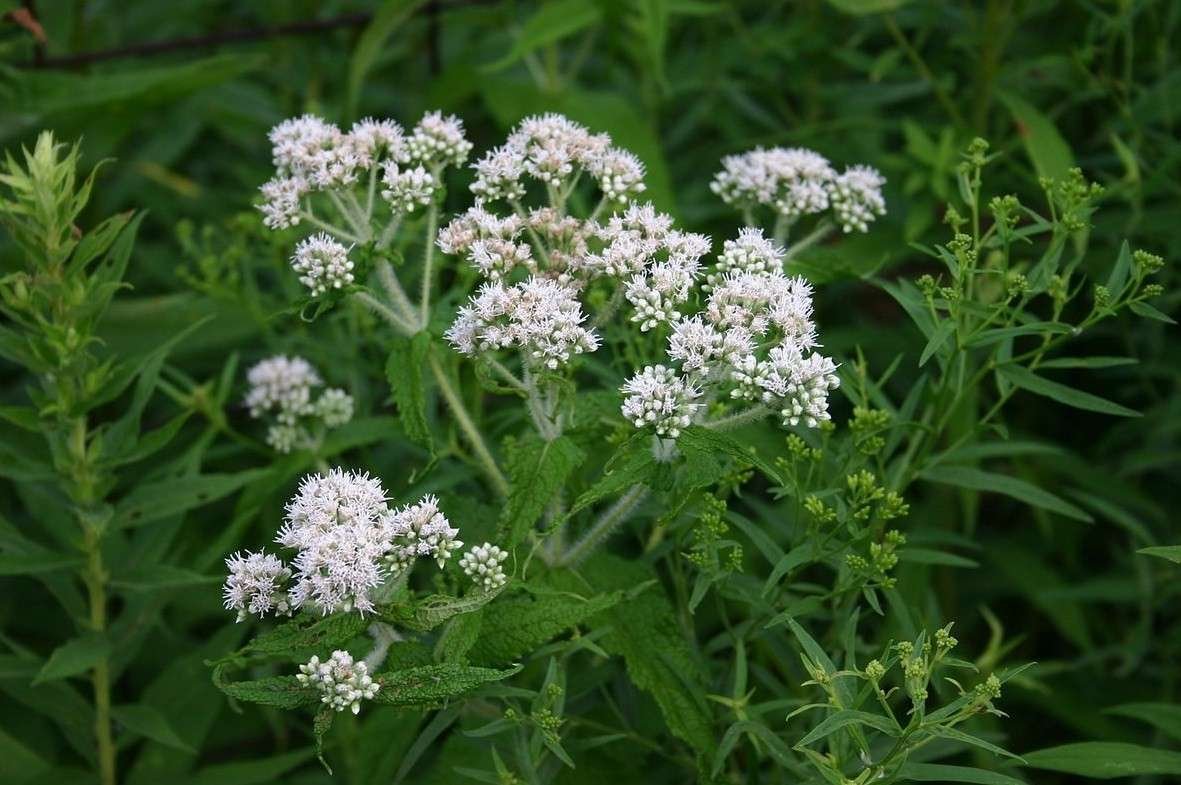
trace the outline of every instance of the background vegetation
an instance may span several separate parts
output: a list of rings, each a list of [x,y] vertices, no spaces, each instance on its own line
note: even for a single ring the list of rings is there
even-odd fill
[[[112,674],[121,782],[330,782],[311,745],[309,716],[229,703],[213,686],[206,663],[241,644],[248,631],[221,608],[218,591],[224,554],[270,540],[286,498],[311,457],[261,458],[241,400],[241,367],[278,350],[301,354],[356,396],[364,419],[330,446],[333,459],[373,470],[400,499],[415,488],[470,498],[453,517],[478,531],[498,514],[470,467],[448,455],[423,476],[427,455],[403,438],[384,380],[385,350],[350,340],[354,326],[348,313],[307,324],[289,310],[299,288],[285,267],[290,243],[263,231],[252,202],[272,170],[266,132],[281,119],[311,110],[343,125],[368,114],[410,122],[432,107],[461,115],[478,152],[498,143],[522,115],[552,109],[605,132],[648,163],[650,199],[695,231],[731,237],[733,217],[707,186],[721,156],[761,145],[805,146],[842,162],[866,161],[886,174],[888,213],[870,232],[808,257],[824,344],[835,357],[873,357],[877,376],[900,354],[900,398],[926,342],[897,304],[866,278],[915,277],[936,267],[911,244],[945,242],[944,210],[957,196],[956,169],[971,138],[985,137],[999,157],[988,169],[987,191],[1039,203],[1038,177],[1060,177],[1073,165],[1104,186],[1083,267],[1102,281],[1125,241],[1173,261],[1181,251],[1181,61],[1181,5],[1167,0],[1080,3],[1047,0],[718,2],[707,0],[555,0],[551,2],[254,2],[123,3],[39,0],[25,5],[0,1],[0,147],[14,152],[44,128],[81,143],[84,170],[106,158],[79,226],[128,210],[145,211],[121,290],[96,330],[102,357],[144,357],[207,315],[160,360],[140,406],[144,429],[169,427],[175,439],[161,455],[111,476],[113,503],[159,504],[127,493],[146,477],[165,484],[196,470],[226,479],[109,545]],[[1085,524],[1002,496],[919,482],[908,496],[909,521],[959,557],[903,562],[896,573],[905,604],[932,629],[952,619],[963,651],[988,671],[998,661],[1040,663],[1006,688],[996,740],[1019,753],[1087,739],[1169,751],[1181,747],[1179,565],[1137,551],[1177,543],[1181,355],[1167,320],[1108,320],[1083,338],[1072,354],[1138,357],[1138,364],[1063,371],[1056,378],[1139,411],[1141,417],[1117,419],[1024,394],[1007,411],[1007,437],[1044,447],[1004,457],[993,469],[1051,490],[1087,511]],[[0,778],[12,783],[92,781],[95,764],[87,684],[93,659],[67,662],[85,606],[65,563],[32,548],[61,547],[59,491],[26,473],[29,437],[15,414],[0,420]],[[439,714],[375,708],[333,730],[327,756],[340,782],[456,782],[455,765],[491,770],[487,739],[468,739]],[[639,690],[617,688],[640,745],[585,749],[557,781],[685,782],[684,746]],[[750,674],[757,701],[806,697],[797,651],[771,639]],[[1165,756],[1156,768],[1010,768],[1007,775],[1031,782],[1071,782],[1076,771],[1164,782],[1177,761]],[[730,621],[711,601],[693,617],[677,612],[706,657]],[[8,356],[0,361],[0,402],[24,406],[31,381]],[[1175,315],[1179,297],[1174,266],[1165,264],[1156,309]],[[726,666],[709,671],[708,693],[731,696],[737,676]],[[715,700],[709,710],[717,740],[735,720],[734,706]],[[776,512],[756,495],[743,512],[774,533]],[[750,772],[767,753],[757,742],[740,752]],[[799,740],[775,710],[765,720],[792,744]],[[14,269],[17,248],[5,235],[0,272]],[[628,554],[639,538],[621,536],[615,550]],[[759,544],[744,539],[747,560],[758,558]]]

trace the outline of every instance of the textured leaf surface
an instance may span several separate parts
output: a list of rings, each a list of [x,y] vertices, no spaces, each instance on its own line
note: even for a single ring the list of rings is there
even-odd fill
[[[475,662],[498,664],[516,661],[534,649],[619,602],[623,595],[620,590],[584,598],[571,593],[556,593],[537,596],[519,595],[504,599],[484,609],[481,632],[470,652],[471,659]]]
[[[512,486],[501,519],[501,525],[510,547],[521,543],[569,477],[585,458],[585,453],[568,438],[563,436],[549,442],[532,437],[517,442],[509,452],[506,468]]]
[[[520,668],[498,669],[462,665],[454,663],[443,663],[393,672],[381,673],[376,680],[382,685],[374,700],[378,703],[397,706],[418,706],[435,704],[463,694],[485,684],[506,678],[518,672]]]

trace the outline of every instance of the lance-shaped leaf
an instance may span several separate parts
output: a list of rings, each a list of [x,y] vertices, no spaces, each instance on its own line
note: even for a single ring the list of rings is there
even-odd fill
[[[500,522],[501,529],[510,548],[522,542],[530,530],[565,484],[570,475],[585,459],[585,453],[567,437],[562,436],[547,442],[534,437],[520,440],[509,450],[506,466],[510,481],[511,489]]]

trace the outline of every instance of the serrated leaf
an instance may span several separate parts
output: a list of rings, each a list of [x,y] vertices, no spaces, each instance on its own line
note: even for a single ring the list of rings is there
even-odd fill
[[[1029,504],[1079,520],[1090,522],[1092,518],[1085,511],[1053,494],[1027,482],[1010,476],[966,466],[933,466],[921,472],[920,477],[930,481],[973,490],[999,493]]]
[[[1094,395],[1072,388],[1037,375],[1020,365],[1005,364],[997,367],[997,373],[1018,387],[1075,408],[1117,416],[1139,417],[1141,413]]]
[[[677,441],[678,449],[697,450],[726,455],[742,463],[748,464],[756,468],[776,484],[783,484],[783,480],[774,466],[763,458],[750,446],[727,434],[699,426],[690,426],[683,431]]]
[[[1105,779],[1144,775],[1170,774],[1181,775],[1181,753],[1162,749],[1156,749],[1128,743],[1095,741],[1068,744],[1027,753],[1023,756],[1027,765],[1034,768],[1062,772],[1092,778]]]
[[[618,448],[605,467],[602,475],[598,481],[578,497],[567,512],[566,519],[602,499],[616,495],[634,485],[646,483],[652,478],[656,465],[650,446],[650,441],[646,434],[636,434]]]
[[[443,663],[399,671],[382,673],[375,679],[382,686],[373,702],[396,706],[419,706],[436,704],[461,695],[485,684],[504,679],[518,672],[520,668],[499,669],[462,665],[455,663]]]
[[[427,415],[427,402],[426,371],[430,349],[430,333],[423,331],[410,338],[399,337],[394,339],[386,365],[386,375],[394,396],[400,421],[407,437],[413,442],[433,452],[433,439]]]
[[[468,654],[474,663],[501,664],[516,661],[559,635],[618,603],[623,597],[621,590],[584,597],[565,592],[536,595],[516,595],[484,608],[481,632]]]
[[[372,621],[356,613],[336,613],[322,617],[307,614],[286,622],[260,635],[241,649],[240,654],[279,655],[297,656],[305,651],[321,652],[340,647],[364,632]]]
[[[396,625],[402,625],[418,631],[429,631],[456,616],[478,610],[486,605],[499,594],[500,590],[488,592],[478,592],[462,597],[438,594],[429,596],[415,603],[385,606],[380,609],[382,618]]]
[[[98,634],[89,634],[69,641],[55,649],[32,681],[34,685],[58,679],[68,678],[88,671],[111,654],[111,644],[105,636]]]
[[[506,468],[510,482],[510,491],[501,517],[500,526],[510,548],[524,541],[529,532],[564,485],[571,474],[585,460],[586,454],[567,437],[561,436],[549,442],[533,437],[517,441],[507,453]]]
[[[227,696],[243,702],[254,703],[284,709],[293,709],[308,705],[320,703],[320,693],[318,689],[301,685],[295,676],[276,676],[253,680],[230,682],[222,678],[223,666],[218,666],[214,672],[214,685]]]

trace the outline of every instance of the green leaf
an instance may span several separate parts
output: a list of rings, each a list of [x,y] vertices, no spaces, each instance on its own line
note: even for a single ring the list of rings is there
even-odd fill
[[[901,731],[894,722],[884,716],[851,709],[843,709],[835,712],[827,717],[794,745],[798,748],[806,746],[850,725],[870,727],[894,737],[900,736]]]
[[[1029,767],[1073,774],[1089,778],[1106,779],[1143,775],[1166,774],[1181,775],[1181,753],[1162,749],[1156,749],[1122,742],[1080,742],[1035,751],[1023,755]]]
[[[930,481],[973,490],[999,493],[1029,504],[1079,520],[1090,522],[1092,518],[1085,511],[1053,494],[1027,482],[1010,476],[966,466],[933,466],[920,473],[920,477]]]
[[[930,729],[932,735],[942,738],[948,739],[984,749],[997,755],[1007,757],[1024,762],[1022,757],[1009,752],[998,746],[949,726],[937,726]]]
[[[686,450],[696,450],[716,454],[726,455],[742,463],[751,465],[758,469],[769,479],[778,484],[783,484],[784,480],[773,465],[761,457],[753,447],[727,434],[699,426],[691,426],[683,430],[677,442],[678,448]]]
[[[1131,409],[1099,397],[1044,378],[1033,373],[1023,366],[1005,363],[997,368],[997,373],[1018,387],[1075,408],[1117,416],[1139,417],[1139,413]]]
[[[1131,259],[1132,255],[1128,241],[1125,239],[1122,244],[1116,260],[1105,286],[1110,293],[1113,300],[1118,300],[1122,294],[1131,269]]]
[[[382,673],[375,680],[382,686],[373,702],[396,706],[416,706],[433,705],[461,695],[488,683],[504,679],[517,673],[521,667],[499,669],[462,665],[455,663],[443,663],[399,671]]]
[[[1181,545],[1173,545],[1171,546],[1154,546],[1138,549],[1137,553],[1144,555],[1149,555],[1168,560],[1181,565]]]
[[[598,23],[603,15],[598,4],[581,0],[551,0],[542,5],[523,25],[510,51],[498,60],[485,67],[487,71],[496,71],[504,69],[543,46],[556,42]]]
[[[47,549],[40,550],[35,553],[17,553],[11,552],[6,548],[5,552],[0,554],[0,576],[40,574],[77,568],[83,561],[78,557],[55,554]]]
[[[364,632],[372,620],[368,620],[356,613],[337,613],[322,617],[306,614],[284,623],[260,635],[241,649],[240,654],[280,655],[298,657],[303,651],[321,652],[340,647]]]
[[[33,685],[74,676],[88,671],[111,654],[112,649],[110,643],[104,635],[90,634],[85,636],[73,639],[55,649],[33,680]]]
[[[1057,179],[1063,177],[1074,164],[1073,154],[1069,146],[1051,120],[1035,107],[1016,95],[1007,92],[1000,94],[1000,98],[1007,105],[1017,127],[1017,132],[1039,176]]]
[[[614,591],[583,597],[572,593],[558,592],[532,595],[518,595],[504,599],[484,609],[480,634],[468,654],[473,662],[491,664],[514,662],[563,633],[618,603],[623,598],[623,591]]]
[[[425,632],[433,629],[456,616],[476,612],[492,601],[501,591],[497,590],[489,592],[476,592],[463,597],[435,594],[413,603],[394,604],[380,608],[382,618],[394,624],[408,627],[415,630]]]
[[[320,703],[320,693],[318,689],[301,685],[295,676],[276,676],[253,680],[234,682],[225,681],[221,675],[224,666],[218,666],[214,672],[214,685],[228,696],[240,701],[285,709],[292,709]]]
[[[916,781],[973,783],[977,785],[1026,785],[1023,781],[1010,776],[978,768],[950,765],[908,762],[903,765],[898,774],[901,781],[909,780]]]
[[[173,748],[192,753],[197,752],[183,741],[169,723],[168,719],[156,708],[142,703],[112,707],[112,716],[119,723],[131,731],[152,740]]]
[[[1138,719],[1152,725],[1175,740],[1181,741],[1181,705],[1165,703],[1140,702],[1124,704],[1105,709],[1104,713]]]
[[[602,499],[616,495],[636,484],[646,483],[654,473],[656,464],[652,455],[650,436],[644,433],[638,433],[619,446],[605,467],[599,480],[576,499],[567,512],[566,519]]]
[[[361,91],[368,75],[377,63],[392,35],[427,0],[385,0],[359,38],[349,62],[348,74],[345,96],[345,114],[351,119],[357,118]]]
[[[562,489],[573,471],[585,460],[586,454],[567,437],[561,436],[548,443],[532,436],[518,441],[507,452],[506,469],[510,482],[510,492],[501,517],[500,526],[510,548],[524,541],[536,522],[540,519],[546,508]]]
[[[269,469],[255,469],[228,474],[212,474],[181,477],[149,483],[138,487],[120,501],[116,508],[116,519],[123,527],[136,527],[167,517],[180,514],[230,495],[244,486],[269,473]]]
[[[1137,315],[1167,324],[1173,325],[1177,324],[1176,320],[1147,303],[1143,301],[1134,301],[1129,304],[1130,309]]]
[[[427,415],[427,390],[425,374],[430,350],[430,333],[423,331],[410,338],[395,338],[386,364],[386,376],[391,387],[398,410],[399,417],[406,435],[411,441],[433,452],[433,440]]]
[[[1040,367],[1045,368],[1074,368],[1097,369],[1138,364],[1137,358],[1109,356],[1094,356],[1092,357],[1069,357],[1059,358],[1043,361]]]
[[[920,356],[919,367],[924,366],[929,359],[944,346],[955,330],[955,322],[950,319],[945,319],[940,321],[934,333],[929,339]]]
[[[143,564],[130,571],[122,573],[111,580],[111,585],[115,588],[138,591],[154,591],[167,589],[214,585],[222,582],[225,577],[216,575],[206,575],[190,570],[165,564]]]
[[[1027,324],[1011,327],[986,329],[974,336],[965,344],[969,347],[977,347],[989,345],[1012,338],[1030,335],[1057,334],[1070,334],[1074,329],[1071,325],[1060,322],[1032,322]]]
[[[851,15],[860,16],[893,11],[907,4],[911,0],[828,0],[829,4],[841,12]]]
[[[260,785],[283,781],[283,775],[312,758],[314,754],[313,749],[302,749],[283,754],[242,763],[232,763],[209,766],[200,770],[187,780],[186,785]]]

